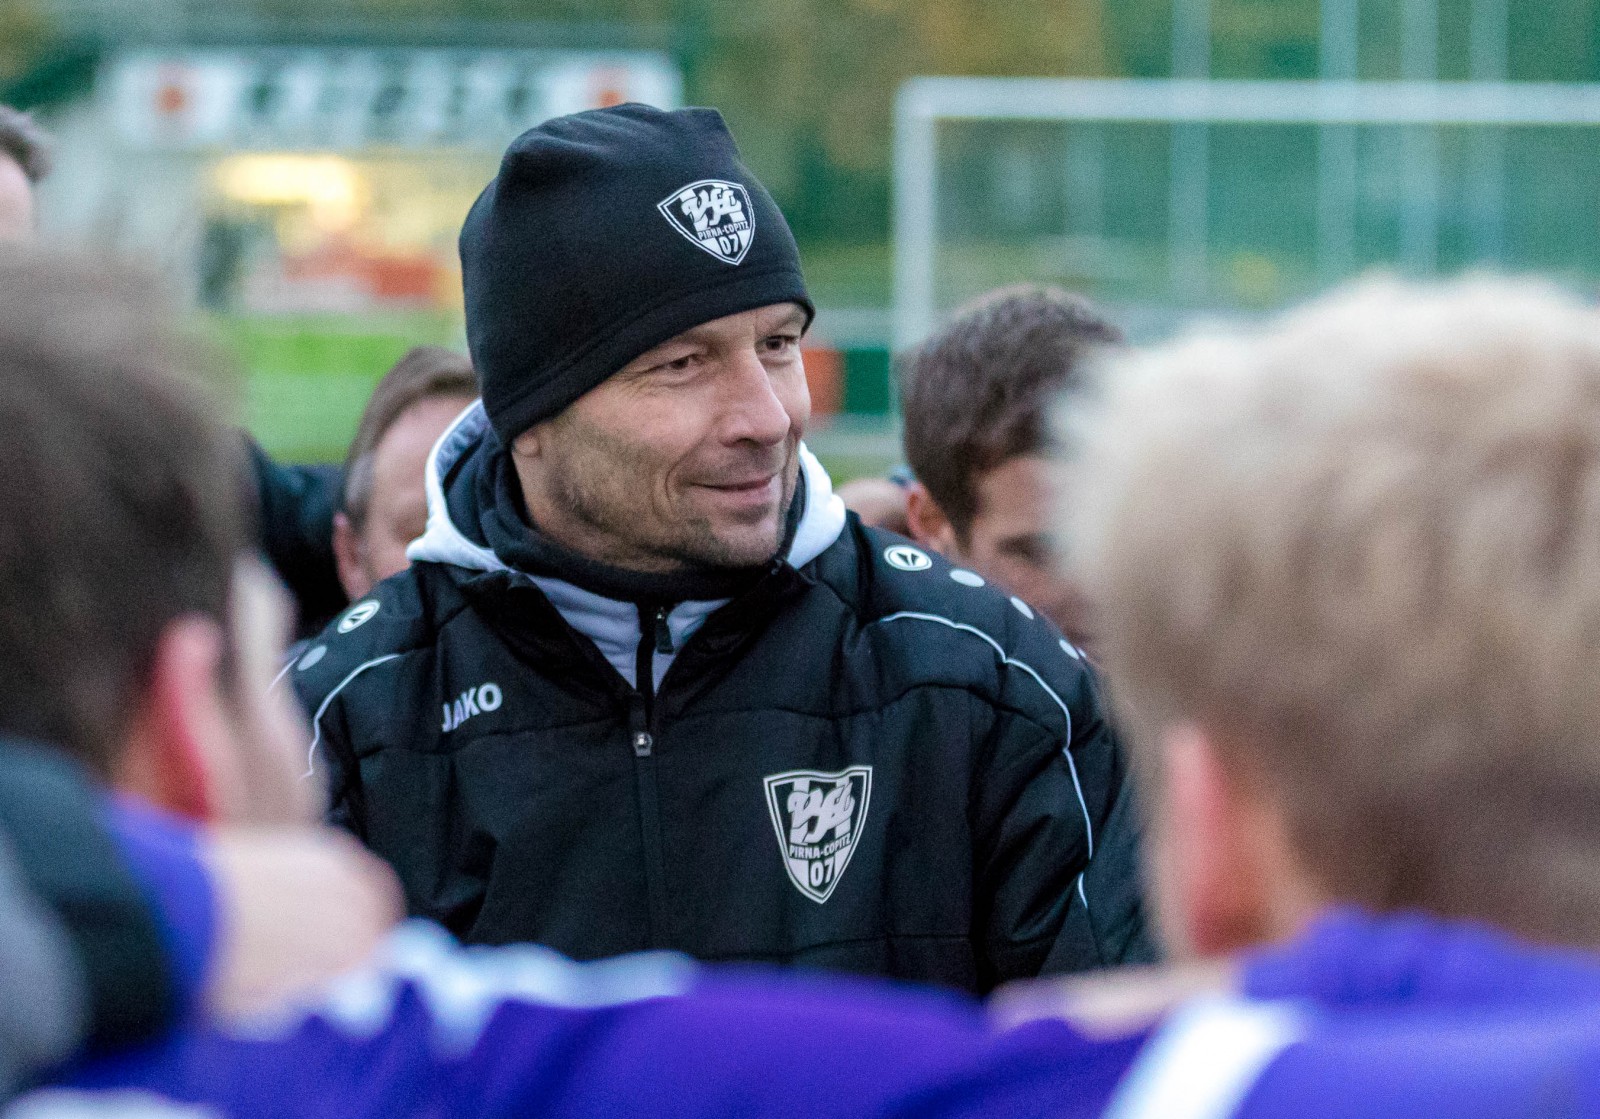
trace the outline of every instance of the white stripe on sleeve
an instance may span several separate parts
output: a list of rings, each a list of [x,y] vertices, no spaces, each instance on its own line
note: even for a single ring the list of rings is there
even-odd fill
[[[1103,1119],[1224,1119],[1231,1116],[1272,1061],[1306,1034],[1306,1013],[1296,1005],[1282,1002],[1252,1002],[1236,998],[1212,997],[1198,1000],[1177,1013],[1148,1044],[1122,1082]]]

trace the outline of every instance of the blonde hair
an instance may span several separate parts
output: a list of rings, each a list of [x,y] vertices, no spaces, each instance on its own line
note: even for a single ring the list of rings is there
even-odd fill
[[[1115,360],[1098,373],[1096,400],[1067,409],[1066,535],[1072,572],[1092,597],[1108,675],[1144,759],[1160,726],[1189,719],[1212,731],[1228,764],[1265,779],[1280,802],[1303,864],[1334,896],[1384,909],[1411,907],[1493,921],[1535,937],[1600,944],[1600,315],[1544,283],[1477,277],[1438,286],[1369,279],[1252,331],[1204,331],[1167,346]]]

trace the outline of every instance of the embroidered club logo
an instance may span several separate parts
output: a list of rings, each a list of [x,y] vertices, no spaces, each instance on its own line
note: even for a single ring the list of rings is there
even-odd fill
[[[754,212],[747,189],[741,184],[722,180],[706,179],[686,185],[659,203],[658,208],[677,231],[695,245],[725,263],[736,265],[743,260],[753,239],[754,229]]]
[[[838,772],[792,771],[765,777],[764,782],[769,811],[789,877],[802,894],[821,905],[828,900],[841,878],[855,849],[866,820],[871,790],[872,766],[857,766]]]
[[[367,622],[380,611],[380,602],[369,600],[362,602],[351,608],[337,625],[337,632],[342,635],[350,632]]]
[[[928,570],[932,567],[932,561],[926,553],[915,547],[908,545],[895,545],[884,549],[884,558],[891,566],[906,572],[916,572]]]

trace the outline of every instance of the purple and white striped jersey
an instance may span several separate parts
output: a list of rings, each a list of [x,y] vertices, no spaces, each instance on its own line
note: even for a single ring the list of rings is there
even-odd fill
[[[766,1117],[991,1117],[1241,1119],[1445,1115],[1472,1118],[1600,1113],[1600,963],[1583,954],[1530,948],[1478,928],[1411,917],[1379,918],[1334,911],[1293,943],[1242,960],[1238,990],[1191,1001],[1156,1025],[1116,1037],[1090,1036],[1064,1019],[1045,1016],[1005,1028],[979,1004],[963,997],[860,980],[703,967],[675,955],[648,955],[580,965],[538,948],[462,949],[428,925],[404,928],[379,964],[338,984],[317,1007],[227,1030],[197,1025],[158,1047],[72,1071],[62,1084],[96,1093],[133,1088],[230,1117],[540,1116],[555,1119]]]

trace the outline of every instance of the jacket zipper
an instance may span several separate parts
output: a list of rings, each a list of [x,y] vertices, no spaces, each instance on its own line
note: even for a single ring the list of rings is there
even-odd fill
[[[635,688],[630,700],[630,731],[644,851],[649,918],[648,943],[653,947],[664,946],[667,905],[659,796],[654,748],[659,726],[655,708],[654,657],[656,653],[669,654],[674,651],[668,619],[672,607],[658,604],[639,603],[640,636],[635,659]]]

